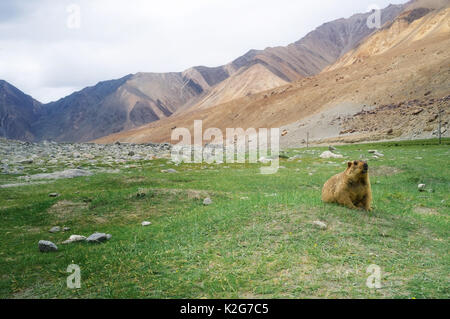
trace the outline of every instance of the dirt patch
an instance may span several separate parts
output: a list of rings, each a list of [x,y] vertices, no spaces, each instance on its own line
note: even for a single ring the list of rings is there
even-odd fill
[[[413,211],[416,213],[423,215],[439,215],[439,212],[436,210],[432,208],[426,207],[422,207],[418,206],[420,207],[415,207]]]
[[[46,298],[46,296],[42,294],[42,290],[43,291],[50,289],[51,285],[52,284],[40,281],[39,282],[34,284],[32,287],[28,287],[15,292],[12,296],[12,299],[33,299]]]
[[[374,167],[370,168],[370,172],[369,170],[371,176],[388,176],[401,173],[402,172],[404,172],[400,169],[395,167],[385,166],[381,166],[379,167]]]
[[[56,203],[51,207],[49,208],[48,213],[53,216],[59,221],[66,221],[71,219],[81,214],[83,210],[87,209],[88,205],[82,202],[74,202],[65,200],[61,200]]]
[[[129,178],[123,181],[123,183],[127,184],[131,184],[138,183],[148,182],[148,179],[145,177],[132,177],[134,178]]]
[[[108,220],[107,218],[99,216],[97,216],[93,218],[94,223],[99,224],[103,224],[107,222]]]
[[[158,189],[157,192],[163,193],[167,194],[167,193],[175,195],[181,194],[185,194],[186,195],[188,199],[203,199],[208,196],[208,192],[202,190],[188,189]]]

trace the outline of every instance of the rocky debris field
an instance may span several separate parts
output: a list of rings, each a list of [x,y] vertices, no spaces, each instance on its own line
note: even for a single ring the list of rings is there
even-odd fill
[[[414,139],[425,138],[436,138],[438,135],[439,110],[441,110],[441,116],[442,120],[441,133],[444,136],[448,136],[450,127],[450,94],[440,99],[426,98],[420,100],[416,99],[399,103],[382,105],[377,106],[369,110],[363,110],[349,117],[343,119],[343,128],[339,135],[356,134],[370,134],[375,141],[379,137],[389,138],[390,137],[403,137],[407,136]]]
[[[167,143],[161,144],[134,144],[118,143],[106,145],[94,144],[74,144],[49,142],[35,143],[0,139],[0,174],[8,175],[7,183],[3,183],[0,188],[19,186],[30,183],[36,184],[48,182],[52,180],[85,176],[90,176],[97,172],[115,172],[107,168],[114,168],[119,165],[126,168],[133,163],[141,161],[149,161],[162,158],[170,158],[171,145]]]

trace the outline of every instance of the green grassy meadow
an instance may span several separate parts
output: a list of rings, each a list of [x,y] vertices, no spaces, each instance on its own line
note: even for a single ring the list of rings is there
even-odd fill
[[[114,173],[99,173],[92,176],[57,180],[47,184],[0,189],[0,298],[430,298],[450,298],[449,218],[450,214],[450,139],[445,139],[443,145],[437,145],[436,141],[393,142],[338,146],[338,152],[344,155],[344,159],[320,159],[319,155],[326,147],[286,150],[288,156],[300,155],[299,160],[289,161],[285,155],[280,160],[281,169],[274,175],[259,175],[260,164],[195,164],[169,165],[165,159],[137,162],[131,167],[116,165],[107,167],[121,171]],[[361,154],[368,159],[374,200],[372,212],[357,211],[321,202],[321,187],[328,178],[345,169],[347,160],[360,159]],[[73,234],[88,236],[96,231],[112,234],[112,239],[103,244],[75,243],[64,245],[60,243]],[[67,266],[75,263],[81,267],[81,289],[66,288]],[[366,285],[367,267],[373,263],[381,267],[381,289],[369,289]],[[59,248],[57,252],[40,253],[37,245],[40,239],[55,242]],[[71,227],[70,232],[48,233],[50,228],[57,225]],[[368,149],[375,149],[384,154],[384,158],[374,159]],[[311,224],[317,220],[325,222],[328,226],[325,231]],[[12,176],[0,174],[0,184],[10,183]],[[426,183],[426,192],[418,192],[418,183]],[[208,206],[203,205],[204,197],[210,197],[214,202]],[[175,168],[179,173],[161,173],[166,168]],[[56,191],[61,195],[53,199],[47,195]],[[151,221],[151,226],[140,226],[143,220]]]

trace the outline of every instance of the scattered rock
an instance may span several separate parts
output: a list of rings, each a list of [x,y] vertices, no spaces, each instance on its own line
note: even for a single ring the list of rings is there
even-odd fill
[[[151,225],[151,222],[147,221],[144,221],[140,224],[143,226],[147,226]]]
[[[327,226],[324,222],[318,221],[314,221],[312,224],[316,226],[318,228],[324,230],[328,227]]]
[[[425,191],[426,185],[427,184],[419,184],[418,186],[418,190],[421,192]]]
[[[63,231],[66,232],[66,231],[70,231],[70,227],[63,227]]]
[[[330,145],[329,147],[329,151],[331,152],[336,151],[336,148],[335,147]]]
[[[59,226],[55,226],[53,227],[48,231],[51,233],[56,233],[61,231],[61,228]]]
[[[58,193],[51,193],[47,196],[52,197],[57,197],[61,195]]]
[[[128,156],[134,156],[135,154],[135,152],[134,151],[130,151],[128,154]]]
[[[33,163],[33,159],[26,159],[21,161],[17,162],[20,164],[31,164]]]
[[[339,154],[332,153],[331,151],[327,151],[323,152],[320,156],[320,158],[326,159],[331,158],[343,158],[343,155]]]
[[[204,199],[203,204],[203,205],[207,205],[205,206],[212,204],[212,202],[211,198],[208,197]]]
[[[58,247],[53,243],[49,241],[44,240],[40,240],[38,244],[38,247],[41,252],[46,252],[57,251],[58,249]]]
[[[384,157],[384,154],[377,152],[375,152],[374,155],[378,157]]]
[[[86,239],[86,237],[81,235],[71,235],[67,240],[62,242],[62,244],[67,244],[75,242],[85,241]]]
[[[108,240],[112,237],[112,235],[103,233],[95,233],[91,235],[86,239],[87,242],[94,243],[104,242]]]

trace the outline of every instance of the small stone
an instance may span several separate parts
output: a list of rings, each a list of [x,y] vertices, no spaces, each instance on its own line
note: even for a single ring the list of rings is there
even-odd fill
[[[21,164],[32,164],[33,163],[33,159],[26,159],[19,162]]]
[[[426,184],[419,184],[418,186],[418,190],[422,192],[425,191]]]
[[[332,152],[337,150],[335,147],[330,145],[329,147],[329,151],[331,151]]]
[[[128,154],[128,156],[134,156],[135,154],[135,152],[134,151],[130,151]]]
[[[143,226],[147,226],[151,225],[151,222],[147,221],[144,221],[140,224]]]
[[[327,151],[323,152],[320,156],[320,158],[326,159],[331,158],[343,158],[343,155],[339,154],[335,154],[329,151]]]
[[[95,233],[91,235],[86,239],[87,242],[94,243],[98,243],[107,241],[109,239],[107,235],[108,234],[102,233]]]
[[[85,236],[77,235],[71,235],[68,240],[67,240],[61,243],[63,244],[67,244],[75,242],[84,241],[86,240],[86,237]]]
[[[56,251],[58,250],[58,247],[53,243],[49,241],[44,240],[40,240],[38,244],[38,247],[41,252],[45,252]]]
[[[377,153],[377,150],[368,150],[368,153],[373,154]]]
[[[63,231],[66,232],[66,231],[70,231],[70,227],[63,227]]]
[[[59,193],[51,193],[47,196],[52,197],[56,197],[60,196]]]
[[[58,226],[56,226],[52,227],[49,231],[50,233],[54,233],[62,231],[60,230],[62,229]]]
[[[203,205],[208,205],[212,204],[212,200],[208,197],[209,198],[205,198],[203,202]]]
[[[384,157],[384,154],[377,152],[376,153],[375,151],[374,156],[380,157]]]
[[[314,225],[320,229],[324,230],[325,228],[326,230],[327,226],[324,222],[318,221],[314,221],[313,224]]]

